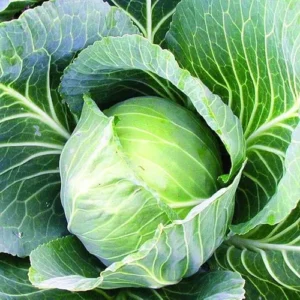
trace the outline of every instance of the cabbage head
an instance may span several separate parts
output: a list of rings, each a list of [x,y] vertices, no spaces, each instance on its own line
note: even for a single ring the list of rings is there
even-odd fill
[[[68,229],[80,239],[88,250],[108,265],[121,259],[135,251],[146,241],[152,238],[159,224],[169,224],[174,220],[184,218],[192,208],[208,198],[218,190],[218,176],[222,174],[220,154],[218,148],[218,142],[209,127],[192,112],[173,101],[156,97],[137,97],[119,103],[104,111],[102,118],[109,121],[109,125],[104,130],[105,134],[96,140],[84,135],[83,143],[88,143],[80,155],[80,172],[67,172],[67,177],[63,176],[63,189],[62,198],[68,220]],[[66,156],[73,156],[74,149],[67,146],[62,156],[61,167],[65,167]],[[81,133],[77,132],[74,137],[81,138]],[[99,134],[97,127],[91,131]]]
[[[115,130],[122,146],[123,151],[130,160],[130,164],[137,176],[164,202],[181,216],[185,216],[190,209],[212,195],[218,189],[217,177],[222,174],[221,162],[218,144],[211,131],[195,114],[172,101],[155,97],[139,97],[122,102],[105,111],[106,116],[115,116]]]

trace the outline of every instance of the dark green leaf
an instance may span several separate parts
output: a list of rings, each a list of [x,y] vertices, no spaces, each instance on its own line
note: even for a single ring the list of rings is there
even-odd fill
[[[108,2],[112,3],[121,8],[124,9],[146,38],[153,42],[160,44],[163,40],[168,29],[177,4],[181,1],[179,0],[130,0],[132,1],[124,0],[111,0]]]
[[[24,8],[30,7],[37,4],[44,0],[1,0],[0,5],[0,22],[4,21],[9,20],[17,13],[21,12]]]
[[[244,289],[243,291],[244,280],[236,273],[225,271],[220,271],[209,273],[197,274],[190,278],[186,279],[174,286],[158,290],[142,289],[128,289],[111,291],[97,290],[86,292],[72,292],[60,290],[41,290],[32,286],[28,279],[29,260],[17,258],[4,254],[0,254],[0,298],[4,300],[66,300],[114,300],[130,300],[134,299],[149,300],[172,299],[177,300],[185,299],[189,300],[219,299],[234,300],[243,299]],[[76,245],[76,241],[70,245],[70,252],[72,253],[73,245]],[[82,271],[87,275],[93,275],[88,270]],[[90,263],[95,263],[94,267],[98,265],[92,257]],[[68,257],[68,251],[63,254]],[[79,261],[82,261],[82,257],[78,257]],[[92,269],[89,265],[87,269]]]
[[[45,2],[42,6],[27,11],[17,20],[0,24],[0,187],[0,252],[5,252],[22,256],[28,255],[37,245],[67,233],[65,219],[59,198],[60,180],[58,165],[59,157],[64,144],[70,135],[70,117],[67,111],[66,105],[62,102],[56,90],[62,71],[78,51],[104,36],[136,32],[136,29],[126,15],[116,8],[111,8],[100,0],[85,1],[67,0]]]
[[[277,284],[273,284],[272,282],[258,278],[253,277],[243,276],[246,281],[245,287],[246,293],[246,299],[253,300],[261,300],[278,299],[283,300],[300,299],[300,292],[295,291],[287,289]]]
[[[22,259],[18,258],[5,254],[0,254],[0,299],[7,300],[18,300],[16,299],[25,300],[73,300],[96,300],[110,299],[110,294],[107,294],[103,291],[97,291],[77,293],[72,293],[67,291],[57,290],[41,290],[33,287],[28,278],[28,270],[30,265],[28,259]]]
[[[214,272],[197,274],[190,278],[185,279],[176,285],[157,290],[143,289],[132,289],[124,291],[122,294],[127,296],[127,299],[146,300],[189,300],[239,300],[244,299],[244,281],[238,273],[227,271],[216,271]]]
[[[263,223],[274,224],[282,220],[295,206],[299,197],[295,197],[299,190],[299,185],[293,177],[295,173],[289,171],[287,167],[287,150],[291,142],[292,133],[299,122],[300,96],[299,49],[300,27],[299,18],[300,4],[299,0],[255,0],[245,1],[237,0],[227,1],[213,0],[209,1],[183,0],[177,7],[170,31],[167,36],[167,43],[181,65],[199,78],[228,104],[241,121],[246,139],[248,163],[244,171],[237,198],[237,205],[235,223],[246,222],[240,226],[234,227],[235,231],[244,233]],[[293,162],[295,169],[300,169],[300,162],[298,158]],[[285,187],[286,181],[290,184]]]

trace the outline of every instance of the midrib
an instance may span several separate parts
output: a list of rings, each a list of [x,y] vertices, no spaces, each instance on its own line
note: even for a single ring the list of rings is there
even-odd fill
[[[147,30],[146,28],[147,35],[147,39],[151,41],[149,42],[152,42],[152,0],[147,0],[146,3],[146,7],[147,23]]]
[[[300,254],[300,246],[297,246],[285,244],[277,244],[262,242],[258,240],[245,239],[237,236],[234,236],[228,240],[227,243],[236,246],[240,248],[247,248],[256,251],[259,249],[271,250],[276,251],[292,251],[299,252]]]
[[[41,109],[29,99],[24,96],[15,90],[0,83],[0,89],[1,89],[6,93],[25,105],[26,106],[40,117],[43,123],[47,125],[54,130],[59,134],[65,138],[68,139],[70,136],[69,132],[59,123],[58,123],[51,118],[48,114]]]
[[[266,123],[265,123],[256,130],[251,134],[250,134],[246,140],[247,145],[248,145],[254,140],[258,137],[261,136],[262,133],[267,131],[279,123],[290,118],[299,116],[300,103],[300,97],[296,102],[294,106],[283,114],[280,115],[270,121]]]

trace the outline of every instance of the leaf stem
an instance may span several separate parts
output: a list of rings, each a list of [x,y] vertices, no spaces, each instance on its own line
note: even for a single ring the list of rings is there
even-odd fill
[[[268,243],[258,240],[245,239],[238,236],[233,236],[226,242],[240,248],[246,248],[251,249],[257,252],[261,249],[265,250],[282,251],[291,251],[300,252],[300,246],[291,245],[287,244],[278,244]]]

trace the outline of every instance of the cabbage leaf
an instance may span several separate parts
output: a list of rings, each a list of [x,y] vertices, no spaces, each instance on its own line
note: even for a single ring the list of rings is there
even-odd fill
[[[65,218],[61,207],[59,195],[60,187],[60,179],[58,165],[61,151],[72,130],[74,122],[66,106],[61,100],[57,92],[57,88],[62,71],[80,50],[103,36],[138,32],[130,20],[122,11],[112,8],[100,1],[84,1],[76,2],[69,0],[44,3],[41,7],[26,11],[18,20],[0,24],[0,137],[0,251],[20,256],[28,256],[30,251],[40,244],[67,233]]]
[[[299,121],[300,98],[299,53],[300,27],[297,15],[300,10],[300,3],[296,0],[282,1],[278,0],[222,1],[215,0],[209,1],[183,0],[178,6],[166,39],[168,47],[176,57],[181,67],[190,71],[192,75],[199,77],[213,92],[219,95],[230,106],[241,122],[246,141],[246,152],[248,160],[238,189],[233,231],[240,234],[245,233],[260,224],[276,224],[285,218],[297,204],[299,199],[296,195],[300,189],[299,180],[295,180],[296,172],[290,172],[286,166],[287,150],[291,142],[291,137]],[[294,168],[300,170],[300,161],[296,159]]]

